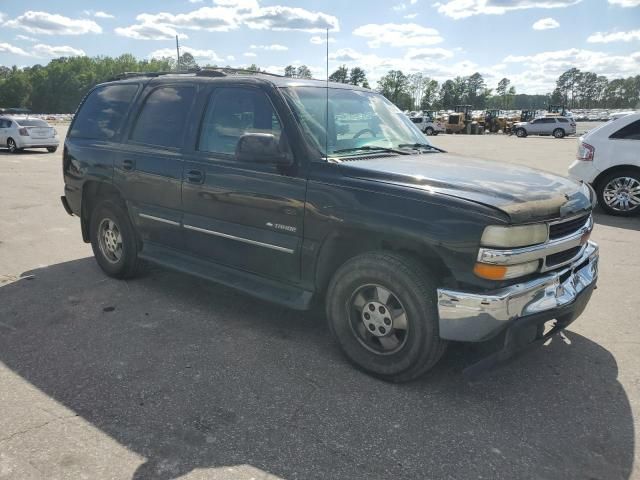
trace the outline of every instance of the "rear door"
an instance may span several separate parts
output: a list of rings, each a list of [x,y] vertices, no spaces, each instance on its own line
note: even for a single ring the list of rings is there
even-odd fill
[[[143,93],[139,109],[130,122],[127,139],[115,162],[114,181],[125,196],[133,220],[144,241],[179,249],[183,247],[181,189],[183,166],[183,147],[185,135],[191,123],[189,120],[196,96],[197,85],[188,83],[181,82],[174,84],[149,85]]]
[[[6,146],[7,138],[7,131],[9,126],[11,122],[5,119],[0,119],[0,147],[4,147]]]
[[[288,167],[236,161],[234,153],[240,135],[252,132],[273,134],[280,142],[281,148],[287,149],[287,140],[284,134],[281,120],[273,105],[274,96],[256,85],[237,86],[219,86],[211,89],[200,99],[206,106],[194,149],[185,165],[183,187],[183,196],[185,239],[187,249],[196,256],[264,276],[295,283],[300,278],[300,253],[302,240],[306,182],[297,165]]]

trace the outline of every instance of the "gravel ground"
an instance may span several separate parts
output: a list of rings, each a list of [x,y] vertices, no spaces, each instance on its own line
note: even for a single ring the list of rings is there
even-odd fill
[[[61,155],[32,152],[12,155],[0,150],[0,298],[0,479],[271,479],[463,479],[640,479],[636,444],[640,406],[640,336],[638,329],[640,298],[636,289],[640,275],[640,219],[618,219],[597,213],[594,239],[602,246],[599,287],[582,317],[561,337],[484,376],[470,380],[459,373],[475,352],[469,347],[453,346],[430,376],[409,385],[389,385],[362,374],[347,364],[328,334],[322,311],[299,314],[187,276],[151,266],[136,280],[118,281],[103,276],[81,238],[78,219],[65,215],[58,198],[62,191]],[[576,151],[576,139],[525,138],[494,135],[476,136],[435,136],[434,144],[456,153],[529,165],[564,174]]]

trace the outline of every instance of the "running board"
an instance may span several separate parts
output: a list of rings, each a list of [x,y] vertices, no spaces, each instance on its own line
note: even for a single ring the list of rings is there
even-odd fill
[[[238,270],[205,260],[199,259],[172,249],[149,243],[145,243],[143,250],[139,253],[139,257],[152,263],[230,287],[252,296],[297,310],[308,310],[311,304],[313,292],[285,284],[247,272]]]

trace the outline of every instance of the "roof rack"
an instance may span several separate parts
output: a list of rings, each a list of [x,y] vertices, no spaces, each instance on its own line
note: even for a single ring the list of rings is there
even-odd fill
[[[107,81],[113,81],[139,77],[147,77],[151,78],[160,76],[164,75],[181,74],[192,74],[197,73],[200,69],[188,69],[190,70],[174,71],[169,71],[147,72],[123,72],[112,77]]]
[[[279,77],[284,77],[281,75],[264,71],[258,71],[247,69],[240,68],[222,67],[206,67],[195,71],[196,76],[212,76],[214,77],[230,75],[255,74],[259,74],[272,76]]]

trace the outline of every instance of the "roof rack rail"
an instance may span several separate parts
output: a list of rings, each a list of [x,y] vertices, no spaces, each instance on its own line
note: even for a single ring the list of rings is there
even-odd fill
[[[173,71],[168,71],[146,72],[123,72],[112,77],[107,81],[113,81],[139,77],[147,77],[152,78],[164,75],[181,74],[192,74],[197,73],[200,69],[187,69],[189,70]]]
[[[223,76],[230,74],[234,75],[247,74],[259,74],[272,76],[279,77],[284,77],[281,75],[264,71],[259,71],[251,70],[244,68],[218,67],[206,67],[200,69],[195,72],[197,76],[212,76],[216,77]]]

